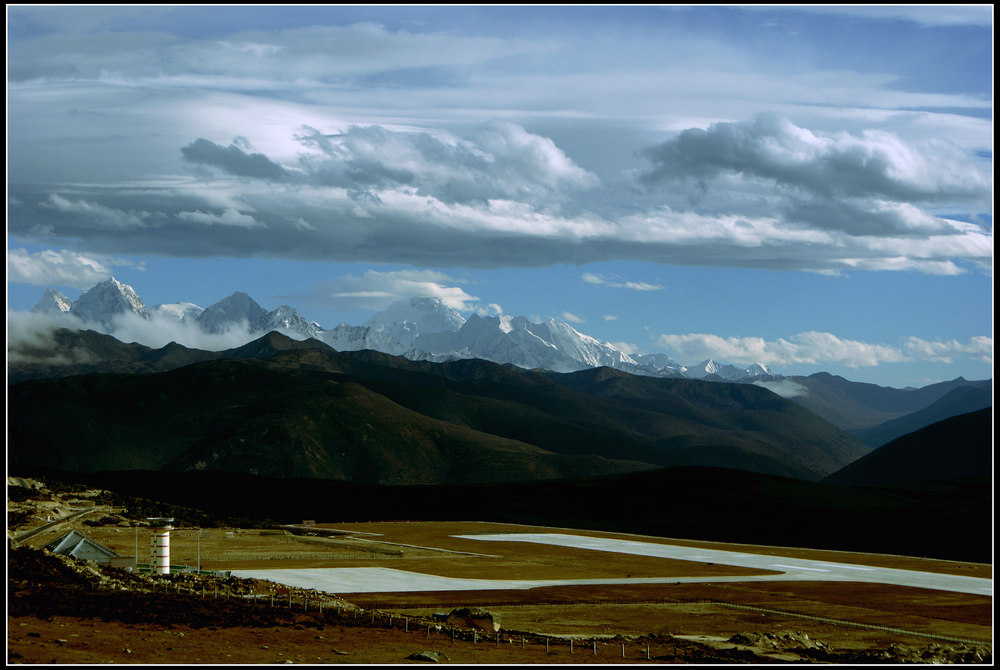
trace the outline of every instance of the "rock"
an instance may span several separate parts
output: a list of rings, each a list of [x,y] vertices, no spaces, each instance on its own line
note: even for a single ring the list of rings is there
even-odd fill
[[[429,650],[419,652],[409,655],[407,660],[412,660],[437,663],[442,660],[448,660],[447,656],[441,652]]]
[[[480,629],[494,632],[498,632],[501,628],[499,615],[480,608],[454,608],[448,617],[447,623],[458,626],[471,627],[475,627]]]

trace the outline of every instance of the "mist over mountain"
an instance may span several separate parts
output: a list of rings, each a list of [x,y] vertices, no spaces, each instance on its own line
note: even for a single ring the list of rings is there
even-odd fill
[[[762,362],[746,368],[708,361],[687,368],[661,353],[634,357],[556,320],[537,324],[522,316],[483,317],[475,314],[468,319],[436,297],[416,297],[399,300],[373,316],[361,326],[342,324],[328,331],[287,304],[268,312],[246,293],[237,292],[204,309],[184,302],[147,308],[131,287],[112,279],[97,285],[74,303],[50,288],[32,311],[40,313],[71,312],[87,326],[114,335],[120,331],[120,315],[133,314],[147,320],[159,316],[195,326],[199,334],[233,336],[243,333],[247,341],[273,330],[297,339],[316,338],[339,350],[372,349],[417,360],[446,360],[473,358],[513,364],[526,369],[541,368],[563,372],[606,366],[650,376],[704,378],[714,380],[748,380],[775,377]]]
[[[327,330],[286,304],[268,312],[246,293],[238,292],[204,309],[191,303],[176,303],[147,309],[131,287],[111,279],[92,288],[74,303],[52,288],[47,291],[27,319],[11,320],[8,327],[9,380],[68,375],[87,367],[88,362],[106,360],[82,344],[69,351],[56,344],[51,333],[59,328],[94,330],[155,348],[170,344],[208,351],[222,351],[238,347],[274,330],[299,341],[312,338],[340,351],[374,350],[414,361],[440,362],[464,359],[478,359],[525,368],[569,372],[605,367],[645,376],[745,383],[762,387],[803,406],[839,428],[858,433],[923,409],[959,387],[991,388],[991,382],[959,379],[918,389],[897,389],[853,382],[824,372],[805,376],[785,376],[772,372],[763,362],[744,367],[708,360],[687,367],[663,353],[632,356],[578,331],[570,325],[553,320],[537,324],[522,316],[465,317],[436,297],[401,299],[359,326],[344,323]],[[933,416],[934,420],[973,408],[958,405]],[[135,365],[124,360],[119,366]]]

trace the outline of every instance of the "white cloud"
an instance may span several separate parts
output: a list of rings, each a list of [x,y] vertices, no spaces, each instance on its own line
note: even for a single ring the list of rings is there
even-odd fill
[[[563,311],[560,315],[563,320],[570,323],[585,323],[585,320],[581,317],[572,313],[565,311]]]
[[[612,342],[611,345],[616,349],[626,354],[631,355],[635,354],[639,352],[639,348],[634,344],[627,342]]]
[[[127,229],[145,227],[144,219],[148,217],[149,213],[145,211],[126,211],[84,200],[69,200],[56,193],[51,193],[46,201],[40,203],[39,207],[53,209],[64,214],[75,215],[87,220],[96,228]]]
[[[784,398],[791,398],[805,396],[809,395],[809,390],[805,387],[791,380],[780,380],[778,381],[755,381],[753,384],[767,389]]]
[[[840,365],[854,368],[878,366],[882,364],[908,362],[916,360],[950,362],[954,356],[965,356],[982,360],[992,360],[992,338],[982,336],[972,338],[965,344],[953,340],[930,342],[911,336],[900,347],[840,338],[832,333],[810,331],[771,341],[758,337],[722,337],[717,335],[700,333],[682,334],[662,334],[655,340],[658,345],[675,352],[676,356],[688,360],[711,359],[747,364],[760,361],[774,366],[799,364],[820,365]]]
[[[610,315],[603,315],[603,320],[607,322],[615,321],[619,319],[619,315],[612,315],[608,314]]]
[[[993,341],[991,337],[983,336],[972,337],[965,344],[954,339],[943,341],[929,341],[910,336],[904,343],[904,349],[911,358],[915,359],[951,363],[955,357],[966,356],[987,362],[993,362]]]
[[[615,276],[609,277],[589,272],[582,275],[583,282],[616,288],[624,288],[639,291],[651,291],[662,290],[663,286],[642,282],[627,281]]]
[[[45,286],[65,286],[86,289],[113,276],[110,268],[103,262],[91,256],[67,250],[45,250],[31,254],[24,249],[8,249],[7,260],[8,281]]]
[[[469,311],[477,308],[478,298],[470,295],[458,286],[450,285],[464,282],[437,271],[427,270],[405,270],[386,272],[368,270],[362,276],[346,275],[319,284],[315,287],[316,301],[334,309],[362,308],[376,310],[384,309],[396,300],[412,297],[436,297],[449,307],[461,311]],[[499,305],[489,304],[487,310],[502,313]]]
[[[203,212],[199,210],[193,211],[182,211],[176,216],[185,221],[208,225],[214,225],[231,226],[247,228],[257,227],[263,225],[251,216],[237,211],[237,210],[229,208],[224,210],[221,214]]]

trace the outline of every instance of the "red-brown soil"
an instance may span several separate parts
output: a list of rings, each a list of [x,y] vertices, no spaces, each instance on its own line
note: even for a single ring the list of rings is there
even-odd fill
[[[511,591],[351,594],[340,598],[325,596],[323,613],[304,609],[298,592],[290,610],[282,586],[265,582],[224,581],[178,575],[151,579],[43,560],[20,550],[9,552],[8,607],[8,662],[27,663],[366,663],[389,664],[415,662],[409,655],[426,650],[442,653],[444,663],[634,663],[649,662],[980,662],[991,661],[992,601],[986,597],[883,585],[810,582],[567,586]],[[172,561],[219,569],[381,566],[452,576],[488,578],[573,578],[686,576],[753,573],[749,569],[523,543],[491,543],[451,537],[457,533],[544,532],[550,529],[469,522],[437,523],[329,524],[346,533],[328,539],[243,529],[215,530],[201,539],[193,529],[177,529],[172,538]],[[696,542],[568,530],[564,532],[766,553],[990,577],[991,566],[914,558]],[[500,635],[439,624],[431,615],[462,605],[483,606],[501,618]],[[124,553],[133,553],[137,536],[131,528],[74,525],[89,536]],[[215,597],[229,589],[238,595],[265,594],[261,599]],[[29,545],[40,546],[53,537],[47,533],[31,539]],[[984,641],[980,645],[945,641],[947,637]],[[808,617],[840,620],[837,624]]]

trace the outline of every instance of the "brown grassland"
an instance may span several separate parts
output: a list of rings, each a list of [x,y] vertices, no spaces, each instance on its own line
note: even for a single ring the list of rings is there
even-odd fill
[[[464,663],[806,662],[991,661],[992,599],[982,596],[876,584],[807,582],[756,582],[559,586],[521,590],[324,594],[295,593],[289,608],[286,589],[269,582],[255,582],[241,590],[262,595],[258,600],[217,598],[218,580],[200,592],[207,582],[184,582],[192,591],[139,592],[58,588],[8,580],[8,662],[27,663],[320,663],[387,664],[414,662],[409,655],[426,650],[439,652],[442,661]],[[278,529],[175,529],[171,536],[171,562],[215,570],[340,567],[385,567],[444,576],[490,579],[589,579],[763,574],[747,568],[515,542],[484,542],[454,537],[463,534],[552,530],[504,524],[456,521],[347,523]],[[565,533],[686,545],[991,578],[993,566],[909,557],[713,543],[560,528]],[[119,525],[85,523],[113,510],[96,510],[24,541],[25,546],[40,547],[73,527],[123,555],[148,556],[148,530]],[[441,625],[432,616],[459,606],[479,606],[499,617],[503,628],[497,633]],[[310,610],[302,595],[324,596],[326,611]],[[36,508],[27,523],[10,534],[36,527],[46,517]],[[949,638],[980,642],[965,645]]]

